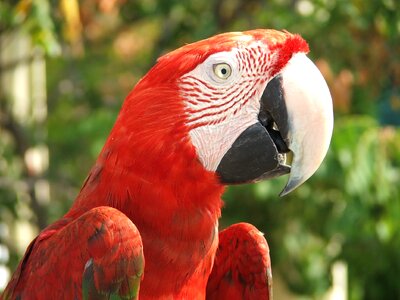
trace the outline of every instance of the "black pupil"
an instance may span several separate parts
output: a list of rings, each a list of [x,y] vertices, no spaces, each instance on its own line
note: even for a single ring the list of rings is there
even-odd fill
[[[227,74],[227,69],[223,68],[222,67],[221,72],[224,76],[225,75]]]

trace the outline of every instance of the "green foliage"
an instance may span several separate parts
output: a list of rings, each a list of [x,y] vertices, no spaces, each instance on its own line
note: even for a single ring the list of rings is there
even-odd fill
[[[15,1],[9,1],[8,0],[0,2],[0,33],[4,33],[20,28],[28,33],[32,37],[32,41],[37,45],[40,45],[48,55],[59,55],[61,50],[55,31],[54,22],[50,10],[51,8],[48,0],[43,0],[21,1],[16,5]]]
[[[281,272],[294,291],[306,294],[321,294],[329,285],[329,271],[332,263],[339,259],[347,261],[349,270],[351,299],[377,299],[384,295],[391,299],[396,299],[400,297],[397,281],[393,279],[400,270],[400,254],[396,250],[400,245],[400,192],[398,184],[400,177],[400,129],[380,127],[372,117],[351,117],[337,118],[331,147],[327,157],[320,169],[312,178],[295,192],[280,199],[276,197],[285,184],[283,179],[263,182],[253,186],[231,188],[225,196],[227,205],[224,222],[229,223],[239,220],[246,220],[254,223],[265,232],[270,245],[275,268]]]
[[[0,199],[4,199],[1,203],[1,208],[5,210],[17,219],[18,213],[15,204],[17,200],[17,194],[15,191],[17,188],[19,179],[21,176],[21,163],[17,157],[15,157],[13,144],[12,139],[7,133],[1,133],[2,138],[0,144],[0,175],[2,179],[0,182]]]
[[[51,185],[51,203],[44,206],[50,223],[67,211],[101,148],[114,122],[123,99],[137,81],[155,61],[158,56],[185,43],[205,38],[218,32],[259,28],[285,29],[302,34],[310,44],[312,58],[328,65],[324,72],[333,93],[337,117],[331,148],[325,161],[319,170],[308,182],[291,194],[282,198],[277,196],[284,186],[286,177],[256,184],[229,188],[224,196],[226,204],[220,226],[241,221],[251,222],[264,232],[270,245],[274,271],[278,271],[293,291],[316,298],[323,294],[331,283],[330,272],[332,263],[340,259],[348,263],[350,299],[400,299],[400,289],[396,281],[400,265],[400,129],[391,127],[383,127],[376,120],[380,96],[399,86],[400,70],[399,50],[400,44],[400,10],[395,0],[375,1],[278,0],[270,1],[255,0],[169,1],[160,0],[116,1],[107,9],[101,8],[101,1],[81,0],[82,31],[74,30],[83,42],[84,48],[78,55],[72,50],[77,46],[61,33],[61,28],[71,26],[60,11],[58,1],[33,0],[17,2],[3,0],[0,4],[0,33],[8,33],[19,28],[30,34],[34,42],[50,55],[63,54],[47,59],[48,119],[46,125],[49,134],[46,140],[50,150],[50,166],[46,176]],[[12,135],[6,130],[0,132],[0,222],[10,222],[11,218],[22,218],[18,209],[19,185],[23,179],[23,163]],[[385,110],[396,116],[399,112],[391,98],[386,97]],[[11,268],[15,268],[17,254],[12,251]],[[25,136],[33,136],[34,128],[25,128]]]

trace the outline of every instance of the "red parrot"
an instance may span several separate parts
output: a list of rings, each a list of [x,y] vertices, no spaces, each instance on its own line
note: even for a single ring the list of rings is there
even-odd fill
[[[318,168],[327,152],[333,128],[332,99],[323,77],[315,66],[307,57],[308,45],[301,37],[287,32],[260,29],[243,32],[224,33],[180,48],[159,58],[156,64],[137,84],[127,97],[114,126],[94,166],[90,172],[70,210],[60,219],[45,229],[32,241],[3,294],[3,299],[258,299],[271,299],[272,277],[268,246],[262,234],[252,225],[243,223],[233,225],[218,234],[218,223],[222,205],[221,196],[226,185],[253,182],[289,173],[288,183],[281,194],[288,193],[308,179]],[[290,150],[294,156],[290,167],[286,162],[286,155]]]

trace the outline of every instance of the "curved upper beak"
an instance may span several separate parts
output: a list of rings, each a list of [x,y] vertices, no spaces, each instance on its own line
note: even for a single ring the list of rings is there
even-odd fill
[[[328,150],[333,130],[333,116],[332,99],[327,85],[321,73],[306,55],[302,53],[294,55],[282,71],[269,83],[263,95],[261,109],[267,112],[273,119],[286,146],[293,153],[293,158],[288,182],[280,195],[286,195],[304,182],[318,169]]]
[[[260,101],[260,110],[257,122],[242,132],[221,160],[216,171],[223,183],[231,184],[253,182],[290,173],[288,181],[281,195],[286,195],[307,180],[319,167],[327,152],[331,139],[333,127],[333,113],[331,96],[325,80],[318,69],[304,53],[296,53],[290,60],[284,68],[267,84]],[[293,158],[291,166],[286,164],[286,156],[287,152],[292,152]]]

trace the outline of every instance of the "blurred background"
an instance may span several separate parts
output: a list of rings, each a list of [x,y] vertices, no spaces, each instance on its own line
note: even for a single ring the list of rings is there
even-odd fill
[[[180,1],[176,0],[64,0],[1,0],[0,5],[0,292],[4,287],[29,243],[43,228],[63,215],[69,208],[112,127],[125,96],[154,63],[159,55],[183,45],[221,32],[263,28],[286,29],[300,34],[309,42],[312,58],[325,76],[333,95],[335,112],[335,128],[330,151],[319,171],[304,185],[288,196],[278,197],[287,177],[252,185],[229,188],[224,196],[225,203],[221,226],[241,221],[251,222],[264,232],[271,248],[276,299],[400,299],[400,88],[400,6],[397,0],[209,0]]]

